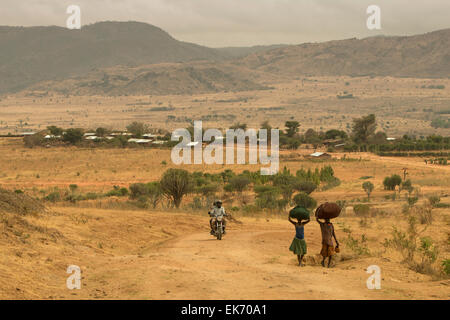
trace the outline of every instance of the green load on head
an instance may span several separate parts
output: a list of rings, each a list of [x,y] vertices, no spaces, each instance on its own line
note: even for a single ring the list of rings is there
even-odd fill
[[[306,220],[310,218],[310,212],[306,208],[299,206],[297,206],[290,210],[289,215],[292,218],[304,220]]]

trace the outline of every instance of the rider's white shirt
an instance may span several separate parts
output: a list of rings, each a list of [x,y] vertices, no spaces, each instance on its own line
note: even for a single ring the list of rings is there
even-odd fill
[[[212,217],[223,216],[226,214],[224,208],[222,207],[219,208],[214,206],[210,211],[210,214]]]

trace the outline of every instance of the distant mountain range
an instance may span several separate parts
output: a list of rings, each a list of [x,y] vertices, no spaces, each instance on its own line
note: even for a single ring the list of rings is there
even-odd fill
[[[303,75],[320,76],[325,75],[372,76],[385,76],[431,78],[445,78],[450,77],[450,28],[420,35],[399,37],[400,36],[380,36],[361,39],[353,39],[333,41],[321,43],[310,43],[284,47],[264,52],[259,52],[248,55],[236,64],[256,70],[293,76]]]
[[[322,75],[340,75],[361,76],[365,75],[431,78],[450,76],[450,29],[410,37],[374,37],[359,40],[355,39],[296,45],[259,46],[244,48],[210,48],[177,40],[161,29],[145,23],[133,22],[100,22],[75,30],[59,27],[0,27],[0,93],[17,92],[27,88],[56,89],[77,94],[126,94],[153,93],[157,94],[262,89],[266,88],[258,80],[262,75],[290,77]]]

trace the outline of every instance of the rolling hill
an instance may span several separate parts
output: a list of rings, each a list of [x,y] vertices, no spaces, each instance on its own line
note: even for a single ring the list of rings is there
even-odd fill
[[[197,60],[218,60],[225,59],[226,55],[217,50],[189,43],[178,41],[159,28],[148,24],[136,22],[102,22],[86,26],[79,30],[71,30],[60,27],[0,27],[0,93],[19,91],[34,83],[45,80],[55,80],[80,75],[97,68],[102,68],[120,65],[127,66],[134,66],[166,62],[183,62]]]
[[[160,28],[141,22],[100,22],[75,30],[58,27],[0,27],[0,94],[21,91],[25,89],[55,91],[76,94],[177,94],[264,89],[272,78],[295,78],[309,76],[382,76],[432,78],[446,78],[450,76],[450,28],[415,36],[380,36],[361,39],[352,39],[294,45],[282,45],[235,48],[210,48],[176,40]]]
[[[327,75],[348,76],[385,76],[431,78],[446,78],[450,76],[450,28],[425,34],[405,37],[391,37],[381,36],[362,39],[351,39],[318,43],[309,43],[284,47],[267,51],[253,53],[236,62],[237,65],[260,71],[293,76],[323,76]]]

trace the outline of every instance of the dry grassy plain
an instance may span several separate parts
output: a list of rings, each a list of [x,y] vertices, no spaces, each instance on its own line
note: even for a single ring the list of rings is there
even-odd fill
[[[419,204],[424,203],[427,195],[442,195],[442,202],[449,203],[450,173],[448,166],[427,165],[419,158],[383,158],[367,153],[346,154],[351,160],[341,160],[343,154],[333,154],[333,159],[320,162],[305,160],[302,156],[312,150],[281,151],[281,168],[285,166],[295,173],[300,167],[313,168],[331,164],[342,185],[327,191],[314,192],[313,196],[319,201],[348,200],[349,206],[335,224],[343,248],[335,268],[325,270],[319,265],[320,229],[314,221],[305,228],[309,251],[304,268],[296,267],[296,258],[287,250],[294,233],[284,214],[244,213],[239,211],[234,215],[241,223],[230,223],[228,235],[220,243],[208,234],[208,218],[202,210],[195,211],[187,207],[189,197],[180,210],[139,210],[123,205],[124,199],[115,198],[49,205],[47,213],[17,219],[14,214],[3,213],[0,237],[0,298],[53,299],[131,299],[344,299],[448,299],[450,295],[450,281],[442,277],[418,273],[407,267],[399,253],[382,245],[384,238],[390,238],[393,226],[406,231],[406,218],[402,211],[405,199],[387,200],[383,197],[392,193],[382,189],[382,178],[393,173],[401,174],[404,167],[409,169],[409,177],[422,195]],[[107,192],[114,185],[127,186],[131,183],[157,180],[167,168],[175,167],[170,161],[170,149],[130,149],[24,148],[20,139],[0,139],[0,185],[8,189],[20,189],[37,196],[50,192],[53,188],[68,189],[69,184],[77,184],[81,192]],[[449,235],[450,209],[433,209],[434,222],[420,236],[430,236],[439,249],[438,268],[441,261],[450,257]],[[366,196],[361,187],[363,176],[369,176],[375,187],[371,202],[374,207],[384,211],[385,215],[362,219],[355,216],[350,206]],[[367,290],[365,268],[374,264],[382,269],[382,290]],[[66,267],[73,264],[82,268],[82,290],[66,289]],[[355,239],[366,238],[369,255],[360,255],[347,241],[349,234]],[[193,166],[183,166],[190,171],[220,172],[224,166]],[[257,170],[259,166],[226,166],[238,173],[244,169]],[[421,231],[426,225],[419,225]]]
[[[335,224],[343,248],[335,268],[325,270],[319,265],[320,233],[318,225],[313,221],[305,228],[309,252],[304,269],[296,267],[296,258],[287,250],[294,233],[284,213],[246,213],[239,211],[234,215],[241,223],[230,223],[228,235],[220,242],[208,235],[208,218],[202,210],[196,211],[187,207],[193,197],[188,197],[179,211],[165,209],[145,210],[133,208],[122,198],[83,201],[73,204],[62,202],[49,205],[46,213],[21,217],[11,213],[0,213],[0,298],[51,299],[93,298],[98,299],[215,299],[450,299],[450,281],[441,275],[421,274],[407,267],[399,253],[381,245],[391,235],[393,226],[406,231],[406,217],[402,210],[405,194],[395,200],[386,199],[392,192],[383,190],[382,181],[388,174],[402,174],[402,168],[408,168],[409,176],[420,195],[418,205],[425,204],[427,196],[440,195],[443,203],[450,203],[450,167],[425,164],[422,158],[385,158],[367,153],[344,154],[335,152],[332,159],[321,162],[306,160],[303,155],[311,153],[311,148],[293,151],[281,151],[280,168],[286,167],[294,173],[302,167],[307,169],[331,165],[342,184],[332,189],[312,193],[317,202],[347,200],[349,206]],[[238,121],[256,129],[266,119],[274,126],[283,127],[285,121],[295,119],[301,123],[301,130],[347,129],[354,117],[373,113],[377,115],[379,125],[389,136],[440,134],[448,136],[449,129],[434,129],[429,125],[434,113],[423,109],[447,110],[450,100],[450,79],[315,77],[268,84],[273,90],[193,95],[96,97],[58,96],[51,93],[26,92],[20,95],[0,97],[0,134],[43,129],[47,126],[124,129],[131,121],[143,121],[155,128],[170,130],[188,125],[188,120],[199,120],[208,115],[214,116],[204,121],[204,127],[227,128]],[[86,149],[73,147],[25,148],[21,138],[0,138],[0,186],[12,190],[20,189],[31,195],[41,197],[57,188],[67,191],[70,184],[77,184],[81,193],[110,191],[114,185],[129,187],[130,183],[156,181],[166,169],[173,167],[168,149]],[[439,252],[434,268],[439,268],[442,260],[450,258],[450,209],[437,208],[432,210],[434,221],[419,235],[431,237]],[[370,204],[385,214],[362,219],[354,215],[352,205],[361,202],[366,196],[360,185],[369,180],[376,186]],[[258,165],[190,165],[182,167],[190,171],[219,172],[229,168],[237,172],[260,169]],[[382,271],[382,290],[367,290],[365,268],[372,264],[379,265]],[[82,272],[82,290],[66,289],[67,265],[80,265]],[[355,239],[365,238],[369,255],[359,254],[351,244],[349,234]],[[345,91],[354,95],[355,99],[337,99]],[[444,85],[446,89],[425,89],[430,85]],[[169,111],[150,111],[156,107],[167,107]],[[240,206],[239,200],[226,205]],[[249,192],[245,196],[250,199],[254,196]],[[168,121],[171,114],[177,118]]]
[[[272,87],[272,90],[233,92],[223,92],[207,94],[159,96],[120,96],[116,97],[90,96],[63,96],[47,92],[28,91],[20,94],[0,97],[0,133],[5,134],[33,130],[45,129],[49,125],[68,127],[95,128],[102,126],[114,129],[124,129],[126,125],[133,121],[144,121],[152,127],[170,130],[188,125],[188,120],[200,120],[204,117],[204,127],[227,128],[236,122],[247,123],[250,128],[258,128],[263,121],[268,120],[273,126],[282,128],[287,120],[295,119],[301,123],[301,131],[305,131],[309,128],[324,130],[332,128],[346,130],[352,122],[352,118],[371,113],[375,113],[378,117],[379,129],[383,129],[389,136],[400,136],[407,134],[425,135],[436,133],[447,135],[449,129],[435,129],[429,126],[434,114],[423,109],[447,110],[450,99],[450,79],[423,79],[380,77],[311,77],[292,80],[257,79],[260,83]],[[344,92],[354,95],[355,99],[338,99]],[[429,89],[423,87],[444,85],[445,89]],[[166,111],[151,111],[150,108],[170,108]],[[168,116],[176,116],[175,120],[168,120]]]

